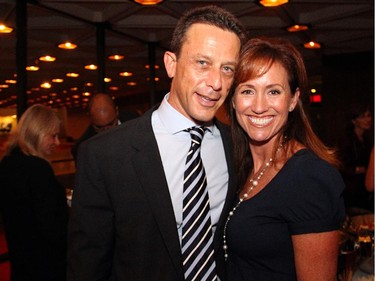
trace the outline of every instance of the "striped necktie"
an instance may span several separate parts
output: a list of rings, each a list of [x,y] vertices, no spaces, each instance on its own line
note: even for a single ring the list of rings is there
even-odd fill
[[[200,154],[200,149],[205,129],[202,127],[193,127],[187,130],[190,134],[192,139],[186,162],[184,176],[183,199],[183,216],[182,239],[182,250],[185,281],[197,280],[201,281],[206,280],[217,280],[214,256],[212,228],[211,222],[209,198],[207,188],[207,181],[205,172]]]

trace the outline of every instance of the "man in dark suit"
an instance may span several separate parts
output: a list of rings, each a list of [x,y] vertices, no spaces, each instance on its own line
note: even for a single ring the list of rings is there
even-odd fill
[[[69,231],[68,254],[68,280],[85,281],[99,280],[140,281],[208,280],[194,263],[187,273],[185,260],[184,231],[185,218],[183,204],[185,162],[192,141],[187,129],[194,126],[203,126],[207,128],[201,146],[201,154],[207,180],[209,219],[212,225],[207,235],[213,234],[213,250],[210,255],[214,260],[207,275],[215,275],[211,280],[224,280],[224,257],[221,247],[224,224],[235,195],[236,185],[235,171],[231,160],[231,146],[228,128],[215,119],[215,114],[229,93],[241,46],[246,37],[243,27],[232,14],[216,6],[209,6],[190,10],[179,20],[172,38],[171,50],[164,53],[164,62],[168,74],[172,79],[170,91],[164,98],[160,105],[145,113],[142,117],[132,120],[105,133],[92,138],[83,144],[78,164]]]
[[[88,111],[90,123],[84,132],[77,140],[71,150],[72,155],[76,160],[79,145],[84,141],[99,133],[104,131],[115,126],[119,125],[124,122],[135,118],[139,116],[136,111],[121,111],[120,115],[118,108],[112,99],[108,94],[98,93],[93,96],[90,100],[88,107]]]

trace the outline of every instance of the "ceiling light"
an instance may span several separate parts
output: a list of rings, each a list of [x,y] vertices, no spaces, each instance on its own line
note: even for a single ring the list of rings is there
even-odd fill
[[[155,65],[154,67],[155,69],[159,69],[160,68],[159,65]],[[147,64],[146,66],[145,64],[145,68],[148,69],[150,68],[150,65]]]
[[[279,6],[283,4],[288,3],[288,0],[260,0],[259,3],[264,6],[267,7],[274,7]]]
[[[143,5],[155,5],[160,3],[164,1],[165,0],[132,0],[136,3]]]
[[[64,81],[64,79],[60,78],[59,78],[52,79],[52,82],[57,83],[63,83]]]
[[[110,78],[106,78],[108,77],[104,78],[104,82],[108,83],[112,81],[112,79]]]
[[[12,79],[9,79],[5,80],[5,83],[10,84],[15,84],[18,82],[16,80]]]
[[[119,75],[124,77],[128,77],[133,75],[133,73],[132,72],[128,72],[124,71],[126,72],[120,72]]]
[[[11,33],[13,30],[14,29],[10,27],[5,25],[6,24],[0,24],[0,33]]]
[[[311,41],[304,44],[305,49],[306,48],[309,49],[319,49],[321,48],[321,44],[318,43],[313,41]]]
[[[42,88],[46,88],[47,89],[51,88],[51,84],[49,82],[45,82],[41,84],[40,87]]]
[[[138,84],[135,82],[128,82],[127,85],[130,86],[135,86]]]
[[[52,62],[56,60],[56,57],[51,56],[47,55],[45,56],[43,56],[39,57],[40,62],[41,61],[48,62]]]
[[[38,71],[39,70],[39,66],[33,65],[29,65],[31,66],[27,66],[26,69],[28,71]]]
[[[286,29],[290,32],[295,32],[307,30],[309,29],[307,25],[300,25],[296,24],[291,26],[290,26]]]
[[[123,55],[115,54],[116,55],[112,55],[108,56],[108,59],[113,60],[120,60],[124,59],[124,56]]]
[[[78,75],[80,74],[76,73],[70,72],[72,73],[67,73],[66,76],[68,77],[72,77],[75,78],[80,76]]]
[[[77,45],[73,43],[69,42],[62,42],[64,43],[60,43],[58,46],[59,48],[64,49],[71,50],[77,48]]]
[[[85,65],[84,68],[88,70],[96,70],[98,67],[94,64],[88,64],[90,65]]]

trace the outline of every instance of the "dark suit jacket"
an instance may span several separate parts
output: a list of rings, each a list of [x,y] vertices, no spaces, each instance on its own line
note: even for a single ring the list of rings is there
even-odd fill
[[[74,144],[71,150],[71,154],[75,160],[77,158],[78,148],[81,143],[90,138],[96,135],[97,133],[92,125],[90,123],[84,132],[77,140]],[[137,112],[129,110],[124,110],[119,112],[119,119],[121,123],[123,123],[129,120],[139,117],[139,115]]]
[[[152,109],[142,116],[90,139],[82,145],[78,159],[78,171],[73,198],[68,247],[68,280],[83,281],[104,280],[123,281],[127,280],[136,281],[168,281],[183,280],[182,259],[173,208],[156,141],[151,124]],[[217,266],[223,271],[223,255],[221,248],[223,226],[235,194],[236,184],[228,132],[221,123],[217,123],[222,135],[229,169],[229,186],[227,200],[214,238]]]
[[[68,213],[64,188],[58,183],[51,166],[47,161],[38,157],[25,155],[16,147],[10,155],[4,158],[0,163],[0,208],[3,218],[11,265],[11,281],[66,281],[66,248]]]

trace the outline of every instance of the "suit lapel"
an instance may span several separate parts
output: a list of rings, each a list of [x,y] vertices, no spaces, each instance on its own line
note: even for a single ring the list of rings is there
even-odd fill
[[[182,259],[180,245],[177,230],[176,221],[167,183],[164,172],[157,144],[151,124],[151,117],[152,111],[148,111],[142,118],[137,129],[133,136],[133,146],[137,151],[133,160],[134,167],[140,181],[145,195],[148,200],[163,239],[176,269],[178,275],[182,277]]]

